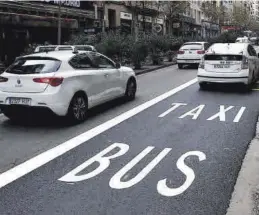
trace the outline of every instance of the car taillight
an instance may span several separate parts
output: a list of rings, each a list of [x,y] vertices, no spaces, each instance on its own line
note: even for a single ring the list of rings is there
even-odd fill
[[[200,62],[199,67],[199,68],[204,69],[205,66],[204,63],[205,65],[204,58],[203,56]]]
[[[178,54],[184,54],[186,52],[182,50],[180,50],[179,49]]]
[[[199,50],[198,49],[197,54],[205,54],[205,51],[203,50]]]
[[[8,78],[2,77],[0,75],[0,83],[3,82],[7,82],[8,80]]]
[[[248,59],[246,56],[243,56],[241,69],[248,69],[249,68]]]
[[[33,81],[37,83],[45,83],[51,85],[51,86],[56,87],[62,84],[63,80],[63,78],[61,77],[44,77],[40,78],[34,78]]]

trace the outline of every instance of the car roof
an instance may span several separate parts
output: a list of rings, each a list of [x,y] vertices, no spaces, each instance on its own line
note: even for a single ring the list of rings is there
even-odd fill
[[[77,54],[77,53],[76,53],[71,50],[65,50],[63,51],[54,51],[44,52],[36,53],[24,56],[22,56],[22,58],[27,57],[48,57],[56,59],[62,61],[66,61],[68,60]],[[91,53],[91,51],[78,51],[78,53],[87,53]]]
[[[188,42],[184,43],[184,45],[189,44],[203,44],[208,42],[199,42],[201,41],[197,42],[193,41],[195,42]]]
[[[213,53],[216,54],[242,54],[243,51],[246,50],[246,49],[249,44],[247,43],[218,43],[214,44],[208,49],[207,54]]]

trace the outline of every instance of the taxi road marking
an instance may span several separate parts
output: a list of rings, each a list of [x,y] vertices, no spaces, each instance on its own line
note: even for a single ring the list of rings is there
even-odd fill
[[[224,122],[226,121],[226,113],[231,110],[238,108],[234,106],[228,106],[220,105],[219,108],[219,112],[208,118],[207,121],[211,121],[214,120],[219,119],[219,121]],[[203,110],[204,110],[205,106],[206,105],[202,104],[180,116],[179,119],[182,119],[187,117],[191,117],[191,119],[196,120],[200,115]],[[162,118],[166,116],[178,108],[188,105],[185,103],[172,103],[172,107],[167,110],[158,116],[160,118]],[[244,113],[246,109],[246,107],[241,107],[235,117],[233,121],[234,122],[236,123],[239,122]]]
[[[42,166],[58,157],[71,150],[100,134],[115,126],[128,119],[143,111],[175,94],[197,82],[197,78],[195,78],[186,83],[175,88],[163,94],[140,105],[112,119],[107,121],[102,124],[79,135],[59,145],[36,156],[24,162],[1,174],[0,175],[0,188],[1,188],[25,175]]]

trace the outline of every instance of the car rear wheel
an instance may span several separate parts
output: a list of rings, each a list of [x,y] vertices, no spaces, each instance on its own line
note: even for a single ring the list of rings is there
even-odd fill
[[[79,93],[75,94],[70,103],[69,109],[68,111],[67,118],[68,118],[70,122],[77,124],[82,122],[86,120],[87,119],[88,107],[88,101],[86,95],[83,93]]]
[[[137,84],[135,79],[133,78],[132,78],[128,80],[125,93],[125,98],[128,100],[134,100],[135,98],[137,88]]]
[[[178,62],[178,69],[183,69],[183,64],[179,64]]]

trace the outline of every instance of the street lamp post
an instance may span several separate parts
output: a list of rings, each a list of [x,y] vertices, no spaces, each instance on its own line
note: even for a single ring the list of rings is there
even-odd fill
[[[57,38],[58,36],[57,40],[57,44],[60,45],[61,43],[61,1],[59,1],[58,14],[58,34]]]

